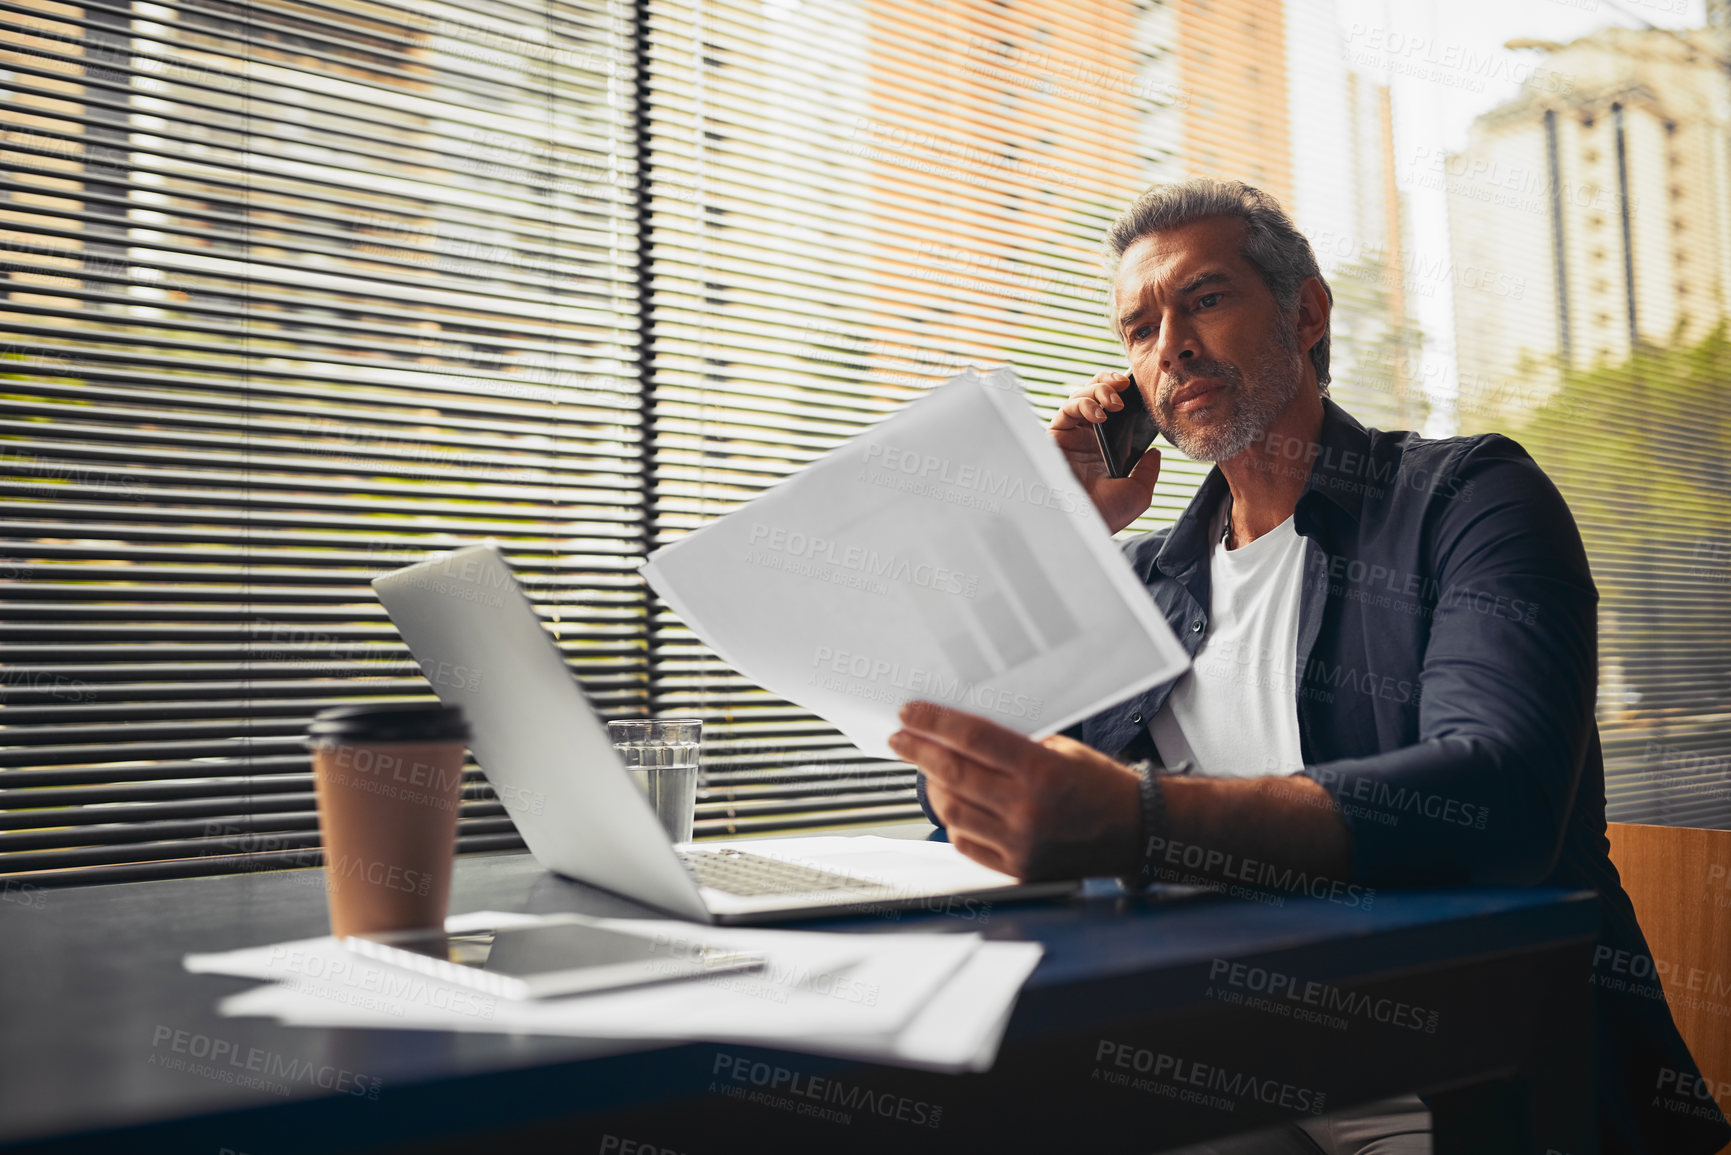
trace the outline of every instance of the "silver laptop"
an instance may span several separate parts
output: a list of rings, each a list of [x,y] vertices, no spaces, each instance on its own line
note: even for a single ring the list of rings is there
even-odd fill
[[[1075,881],[1026,885],[967,859],[947,844],[876,839],[756,839],[730,844],[671,844],[648,802],[611,746],[602,720],[597,717],[558,649],[494,543],[489,542],[437,556],[377,578],[371,583],[443,703],[462,707],[470,721],[475,758],[538,862],[555,872],[687,919],[716,923],[757,922],[867,910],[927,906],[946,896],[985,902],[1066,893],[1078,887]]]

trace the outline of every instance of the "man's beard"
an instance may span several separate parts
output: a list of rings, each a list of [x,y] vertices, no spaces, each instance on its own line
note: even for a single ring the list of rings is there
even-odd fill
[[[1163,397],[1156,400],[1155,409],[1161,429],[1180,450],[1195,461],[1215,462],[1230,459],[1264,436],[1268,428],[1295,397],[1303,381],[1295,326],[1283,315],[1277,320],[1274,346],[1263,349],[1252,368],[1249,388],[1244,374],[1237,365],[1227,361],[1183,362],[1176,373],[1168,374]],[[1200,428],[1181,426],[1170,401],[1172,394],[1196,378],[1215,379],[1223,384],[1211,400],[1212,408],[1229,407],[1226,421]]]

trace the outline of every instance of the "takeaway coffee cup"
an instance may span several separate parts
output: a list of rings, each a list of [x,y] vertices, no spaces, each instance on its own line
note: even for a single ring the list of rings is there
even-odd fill
[[[358,705],[327,710],[316,716],[309,730],[332,933],[339,937],[392,931],[442,928],[447,908],[468,729],[462,710],[433,703]]]

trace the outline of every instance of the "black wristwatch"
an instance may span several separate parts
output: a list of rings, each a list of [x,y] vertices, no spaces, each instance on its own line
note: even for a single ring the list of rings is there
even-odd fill
[[[1169,826],[1164,791],[1159,779],[1165,774],[1186,774],[1192,765],[1187,761],[1169,771],[1155,760],[1145,759],[1129,765],[1139,775],[1140,817],[1139,828],[1141,865],[1135,875],[1120,877],[1120,883],[1131,892],[1141,892],[1155,881],[1155,839],[1165,840]]]

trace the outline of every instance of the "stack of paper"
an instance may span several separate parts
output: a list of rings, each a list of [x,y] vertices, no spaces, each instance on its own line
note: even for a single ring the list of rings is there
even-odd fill
[[[187,970],[271,981],[220,1003],[224,1015],[273,1017],[291,1025],[474,1031],[624,1039],[748,1043],[954,1072],[990,1069],[1018,991],[1042,955],[1038,943],[986,943],[976,934],[848,934],[710,927],[659,920],[594,920],[608,929],[653,936],[682,950],[703,945],[761,953],[768,961],[764,969],[565,998],[513,1002],[352,953],[333,937],[315,938],[218,954],[193,954],[184,959]],[[536,924],[539,916],[479,911],[447,920],[449,933]]]
[[[1032,409],[1014,372],[960,375],[731,512],[652,554],[643,571],[657,592],[704,642],[753,682],[833,722],[867,755],[887,758],[900,704],[918,698],[976,713],[1033,738],[1043,737],[1183,672],[1190,661]]]

